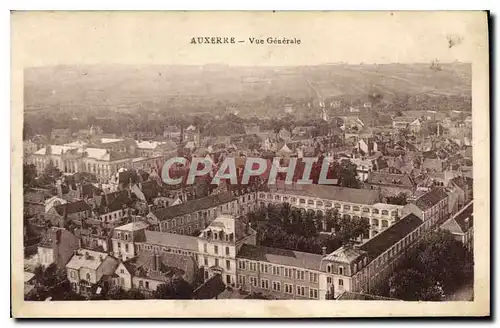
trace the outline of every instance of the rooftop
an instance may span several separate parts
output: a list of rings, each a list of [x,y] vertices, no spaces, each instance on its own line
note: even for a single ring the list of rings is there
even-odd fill
[[[422,220],[413,214],[409,214],[385,230],[384,232],[377,235],[360,246],[360,250],[361,249],[367,252],[371,260],[373,260],[390,248],[410,233],[420,226],[423,222]]]
[[[187,214],[211,208],[223,204],[230,202],[236,199],[231,193],[226,192],[226,193],[211,195],[201,198],[192,200],[182,204],[170,207],[165,208],[157,209],[152,212],[158,220],[162,221],[168,219],[178,217]]]
[[[149,224],[143,221],[136,221],[120,226],[119,226],[114,229],[125,231],[135,231],[145,229],[150,226],[149,225]]]
[[[197,252],[198,250],[198,245],[197,238],[193,236],[182,235],[155,231],[145,230],[145,241],[142,243],[169,247],[180,248],[186,250]]]
[[[92,270],[96,270],[103,262],[109,255],[107,253],[101,252],[85,249],[78,249],[66,266],[68,268],[79,270],[81,268],[87,268]]]
[[[419,197],[415,202],[416,206],[420,208],[421,210],[425,211],[429,209],[438,203],[442,200],[448,197],[448,196],[442,189],[438,188],[435,188],[430,191]]]
[[[319,270],[322,258],[322,255],[302,252],[290,250],[244,244],[240,249],[237,255],[238,258],[267,262],[280,265],[289,266],[314,270]]]

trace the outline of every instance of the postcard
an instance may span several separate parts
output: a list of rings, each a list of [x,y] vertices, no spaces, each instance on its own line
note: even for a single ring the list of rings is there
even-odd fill
[[[15,11],[11,13],[12,33],[12,88],[11,259],[12,316],[16,318],[72,317],[169,318],[272,318],[452,316],[486,317],[490,315],[490,170],[488,13],[480,11],[359,12],[251,12]]]

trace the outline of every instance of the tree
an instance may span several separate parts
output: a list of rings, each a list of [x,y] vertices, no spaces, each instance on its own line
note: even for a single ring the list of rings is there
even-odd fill
[[[406,205],[407,203],[407,194],[402,192],[395,196],[388,196],[387,198],[387,202],[388,204],[399,205]]]
[[[389,292],[390,297],[403,300],[408,300],[415,301],[420,300],[420,294],[422,290],[428,287],[424,274],[419,271],[415,269],[411,268],[399,271],[392,275],[389,279]]]
[[[57,178],[58,178],[62,176],[62,172],[56,167],[54,165],[51,161],[49,163],[42,172],[41,179],[40,179],[43,184],[54,184]]]

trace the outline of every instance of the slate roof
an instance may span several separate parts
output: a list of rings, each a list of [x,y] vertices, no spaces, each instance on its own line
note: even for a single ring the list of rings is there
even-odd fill
[[[79,249],[77,254],[73,255],[73,256],[66,266],[68,268],[75,269],[79,270],[82,267],[94,270],[101,266],[104,261],[109,255],[104,252],[99,252],[91,250],[85,249]],[[85,255],[88,254],[88,257]]]
[[[161,221],[185,215],[191,213],[215,207],[222,204],[228,203],[236,199],[231,193],[226,192],[218,194],[211,195],[201,198],[195,199],[185,203],[178,205],[170,207],[165,208],[157,209],[152,212],[160,222]]]
[[[226,288],[225,284],[223,283],[221,275],[215,274],[196,289],[194,290],[193,295],[193,299],[212,299],[216,297],[223,292]]]
[[[365,251],[352,247],[348,247],[342,246],[333,252],[327,255],[323,258],[324,260],[333,261],[337,262],[350,263],[357,259],[357,258],[365,253]]]
[[[411,180],[410,176],[406,174],[395,174],[376,172],[374,171],[369,173],[366,183],[371,184],[384,185],[399,186],[408,188],[412,188],[414,184]]]
[[[423,211],[425,211],[429,209],[445,198],[449,197],[448,196],[442,189],[438,188],[435,188],[430,191],[416,199],[415,203],[417,207],[418,207]]]
[[[193,236],[184,235],[168,233],[155,231],[146,230],[144,231],[145,237],[144,244],[149,244],[168,247],[173,247],[191,251],[196,252],[198,251],[198,245],[197,238]]]
[[[374,260],[376,258],[417,228],[424,222],[421,219],[413,214],[409,214],[385,230],[384,232],[377,235],[360,246],[360,248],[368,253],[370,260]]]
[[[131,275],[139,277],[166,282],[173,276],[182,276],[187,273],[191,276],[193,275],[194,267],[195,266],[192,258],[176,254],[168,253],[154,254],[153,252],[141,251],[138,256],[124,263],[124,264]],[[155,256],[159,256],[159,260],[160,268],[155,268]]]
[[[238,258],[266,262],[279,265],[289,266],[313,270],[320,270],[322,255],[302,252],[290,250],[244,244],[240,249],[237,255]]]
[[[85,201],[81,200],[74,202],[70,202],[63,204],[58,205],[54,207],[55,211],[60,215],[63,216],[66,209],[68,215],[85,211],[90,210],[90,207]]]

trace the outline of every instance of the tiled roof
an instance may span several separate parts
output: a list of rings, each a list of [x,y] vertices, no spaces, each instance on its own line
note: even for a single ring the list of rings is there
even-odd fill
[[[351,203],[371,205],[380,202],[380,192],[376,190],[347,188],[327,185],[311,184],[313,185],[299,185],[287,186],[287,189],[277,189],[274,187],[269,188],[273,192],[277,192],[291,195],[300,196],[311,197],[336,201],[351,202]]]
[[[114,229],[125,231],[135,231],[145,229],[150,226],[149,225],[149,224],[143,221],[136,221],[120,226],[119,226]]]
[[[198,243],[196,237],[184,235],[176,234],[155,231],[145,230],[145,241],[142,243],[161,246],[178,248],[190,251],[197,252],[198,250]]]
[[[71,259],[66,266],[66,267],[79,270],[82,267],[95,270],[100,266],[109,255],[107,253],[94,251],[86,249],[79,249],[77,253]]]
[[[413,184],[409,175],[405,174],[395,174],[376,172],[370,172],[366,183],[371,184],[384,185],[399,186],[403,187],[412,188]]]
[[[422,220],[413,214],[409,214],[385,230],[384,232],[377,235],[359,247],[367,252],[371,260],[376,259],[379,255],[383,253],[414,230],[420,226],[423,222]]]
[[[82,201],[71,202],[55,206],[54,208],[59,215],[63,216],[66,209],[67,213],[68,214],[72,214],[90,210],[90,207],[85,201],[81,200]]]
[[[160,281],[168,281],[173,276],[181,276],[189,272],[191,276],[194,269],[194,263],[192,258],[176,254],[167,253],[155,254],[153,252],[141,251],[138,256],[124,263],[127,269],[132,275]],[[159,260],[160,267],[155,269],[155,256],[159,256]]]
[[[244,244],[240,249],[237,255],[238,258],[267,262],[269,263],[287,266],[291,266],[301,268],[313,270],[320,270],[322,255],[315,254],[282,249]]]
[[[225,284],[223,283],[221,275],[215,274],[196,289],[194,290],[193,295],[193,299],[212,299],[216,297],[223,292],[226,288]]]
[[[365,253],[365,251],[363,251],[357,248],[352,247],[348,247],[342,246],[333,252],[327,255],[323,258],[324,260],[333,261],[337,262],[350,263],[357,259],[357,258]]]
[[[448,197],[448,196],[442,189],[438,188],[435,188],[420,197],[415,201],[416,206],[420,208],[421,210],[425,211],[429,209],[438,203],[442,200]]]
[[[236,199],[231,193],[226,192],[214,195],[210,195],[202,198],[197,199],[178,205],[170,207],[158,209],[152,212],[160,222],[161,221],[181,216],[187,214],[215,207],[222,204],[228,203]]]

